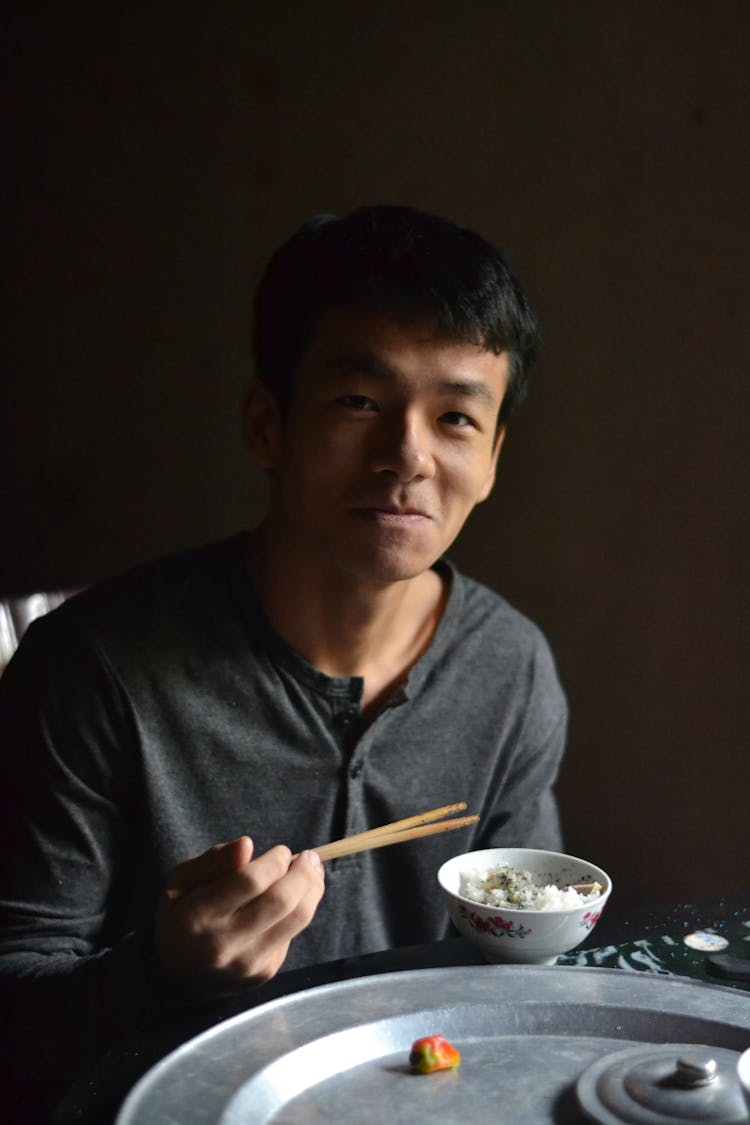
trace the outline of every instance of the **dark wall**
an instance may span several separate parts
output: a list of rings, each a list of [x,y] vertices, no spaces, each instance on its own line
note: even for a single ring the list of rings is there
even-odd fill
[[[569,848],[612,871],[620,906],[746,888],[750,864],[747,656],[747,369],[750,5],[738,2],[408,2],[399,4],[307,3],[112,6],[6,3],[2,8],[9,164],[2,176],[6,235],[0,593],[95,580],[148,557],[230,532],[258,517],[263,491],[240,446],[238,412],[249,367],[248,307],[257,272],[272,247],[310,213],[375,201],[414,203],[468,223],[505,248],[541,310],[546,341],[538,388],[508,435],[497,493],[473,518],[454,554],[466,569],[500,590],[542,625],[553,643],[572,707],[570,749],[559,788]]]

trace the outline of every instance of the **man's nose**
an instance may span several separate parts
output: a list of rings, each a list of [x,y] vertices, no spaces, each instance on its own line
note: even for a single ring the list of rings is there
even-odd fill
[[[375,472],[388,472],[394,474],[401,484],[417,478],[427,478],[433,476],[435,468],[429,430],[423,421],[412,415],[400,415],[392,418],[384,418],[377,435],[372,454],[371,465]]]

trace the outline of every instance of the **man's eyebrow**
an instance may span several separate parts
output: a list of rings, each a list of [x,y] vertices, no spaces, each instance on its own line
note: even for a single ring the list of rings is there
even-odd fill
[[[486,403],[494,408],[498,406],[497,398],[488,385],[482,381],[471,379],[450,379],[442,381],[439,386],[441,390],[448,393],[475,399]]]
[[[372,355],[364,353],[339,353],[331,357],[328,362],[329,369],[335,374],[361,374],[385,380],[397,380],[398,372],[383,361]],[[498,406],[498,401],[494,393],[485,382],[471,378],[446,378],[437,383],[437,388],[441,393],[460,396],[484,402],[495,410]]]
[[[367,353],[338,353],[329,358],[327,365],[334,373],[347,374],[364,374],[383,379],[393,379],[397,378],[397,372],[386,363]]]

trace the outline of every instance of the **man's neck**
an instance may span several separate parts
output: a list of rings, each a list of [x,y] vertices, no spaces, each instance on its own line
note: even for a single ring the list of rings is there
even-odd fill
[[[323,567],[284,544],[283,548],[266,526],[248,535],[248,566],[264,610],[281,637],[320,671],[332,676],[362,676],[365,682],[362,703],[365,714],[376,712],[431,643],[448,597],[448,583],[433,569],[406,580],[384,584],[373,583]]]

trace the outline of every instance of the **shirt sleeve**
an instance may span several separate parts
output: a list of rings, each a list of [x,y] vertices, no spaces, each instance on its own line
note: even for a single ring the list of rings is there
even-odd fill
[[[565,744],[565,724],[563,720],[553,731],[545,744],[539,748],[524,747],[514,770],[499,796],[487,822],[480,847],[520,847],[562,851],[563,844],[560,820],[554,787]]]
[[[123,695],[93,646],[75,632],[46,619],[31,626],[0,682],[0,726],[4,742],[0,762],[0,990],[3,1006],[3,1049],[6,1072],[5,1097],[23,1098],[24,1092],[51,1099],[87,1062],[116,1040],[146,1026],[162,1005],[149,968],[150,921],[109,946],[103,931],[109,896],[123,867],[125,831],[133,767],[133,722]]]
[[[553,657],[544,638],[539,634],[523,687],[512,705],[517,717],[510,746],[497,757],[498,775],[490,791],[493,795],[492,803],[482,819],[481,840],[475,847],[522,847],[561,851],[563,844],[555,787],[566,744],[568,717],[567,702],[558,677]]]

